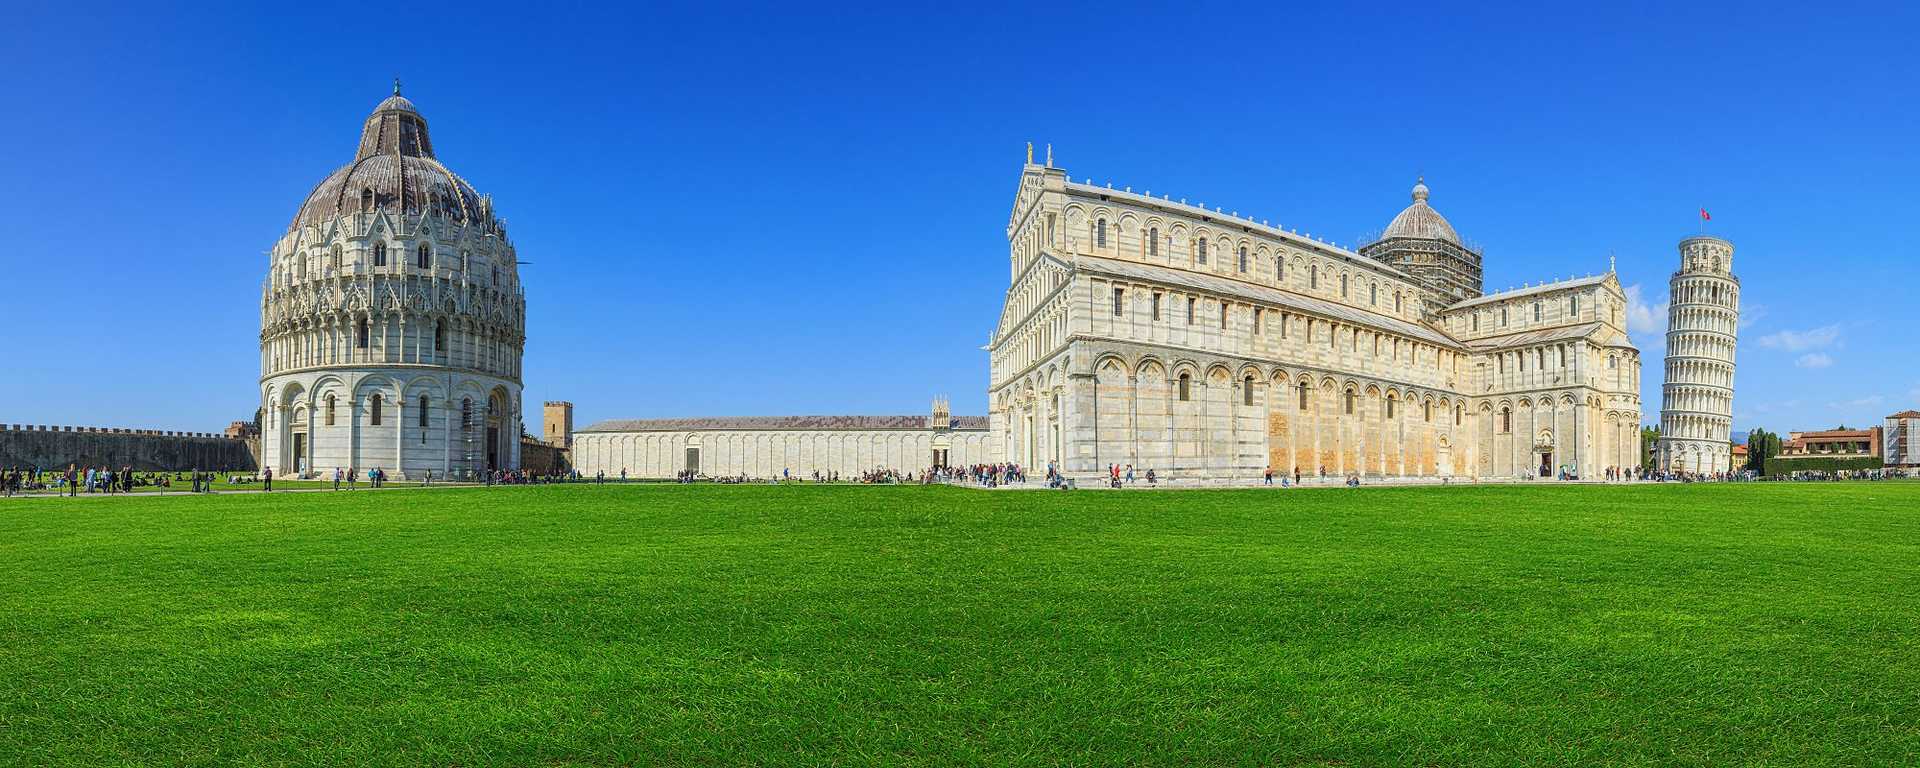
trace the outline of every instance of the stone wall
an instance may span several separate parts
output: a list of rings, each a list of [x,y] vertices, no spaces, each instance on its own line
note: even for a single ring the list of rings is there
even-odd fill
[[[61,426],[0,424],[0,467],[37,467],[45,471],[70,465],[120,468],[129,466],[138,471],[160,471],[202,469],[225,471],[254,471],[258,465],[247,441],[213,433]]]
[[[566,470],[570,468],[564,449],[533,439],[523,438],[521,442],[521,468],[534,473],[547,473]]]

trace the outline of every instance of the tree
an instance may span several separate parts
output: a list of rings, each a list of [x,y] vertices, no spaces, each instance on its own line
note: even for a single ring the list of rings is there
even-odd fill
[[[1660,437],[1660,429],[1656,426],[1643,426],[1641,433],[1642,448],[1641,453],[1641,465],[1644,472],[1656,471],[1654,449]]]
[[[1747,445],[1749,453],[1746,467],[1761,475],[1767,474],[1768,461],[1780,453],[1781,447],[1781,438],[1776,434],[1760,428],[1749,431]]]

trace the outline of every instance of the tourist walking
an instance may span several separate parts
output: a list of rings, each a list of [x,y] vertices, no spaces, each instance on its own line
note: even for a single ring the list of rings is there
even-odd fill
[[[272,488],[273,474],[271,467],[267,467],[263,472],[264,492],[271,492]]]
[[[341,488],[342,481],[344,478],[344,474],[341,468],[337,466],[336,467],[333,474],[333,490],[338,492]]]

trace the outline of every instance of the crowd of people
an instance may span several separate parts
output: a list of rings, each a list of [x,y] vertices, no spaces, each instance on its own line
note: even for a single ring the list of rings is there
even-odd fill
[[[243,474],[193,470],[186,472],[135,471],[129,467],[116,468],[70,466],[66,469],[14,468],[0,470],[0,492],[7,496],[53,491],[62,495],[131,493],[140,488],[172,490],[177,487],[198,493],[215,491],[216,478],[223,474],[228,488],[246,489],[258,483],[265,491],[273,491],[274,473],[270,468],[257,473]],[[710,482],[722,484],[768,483],[951,484],[996,488],[1028,482],[1027,469],[1013,462],[952,467],[931,467],[916,471],[875,468],[845,478],[838,472],[816,471],[802,477],[785,468],[776,476],[762,479],[741,475],[710,477],[686,470],[673,479],[680,483]],[[1912,478],[1917,474],[1903,469],[1800,471],[1784,476],[1760,476],[1749,470],[1719,473],[1668,472],[1634,467],[1606,467],[1601,478],[1609,482],[1708,482],[1888,480]],[[486,471],[473,478],[487,486],[625,482],[632,480],[624,470],[611,477],[603,472],[588,477],[575,470],[501,470]],[[1267,468],[1262,475],[1262,485],[1288,487],[1306,484],[1360,486],[1361,475],[1330,473],[1323,466],[1316,474],[1304,475],[1297,467],[1290,473]],[[369,488],[384,488],[391,479],[385,469],[377,467],[363,473],[358,467],[336,467],[329,473],[308,473],[305,478],[331,481],[332,490],[357,490],[363,475]],[[1161,478],[1154,469],[1137,470],[1132,464],[1110,464],[1104,472],[1109,487],[1157,486]],[[1047,488],[1073,488],[1076,483],[1049,461],[1043,479]],[[417,480],[422,487],[445,481],[430,470]],[[1555,476],[1563,480],[1579,480],[1577,473],[1564,469]]]
[[[128,494],[144,488],[172,490],[177,483],[188,484],[194,492],[212,492],[217,473],[196,469],[186,472],[138,471],[126,466],[119,468],[69,466],[63,470],[22,467],[0,469],[0,493],[6,496],[53,491],[61,495],[76,496],[83,494]]]

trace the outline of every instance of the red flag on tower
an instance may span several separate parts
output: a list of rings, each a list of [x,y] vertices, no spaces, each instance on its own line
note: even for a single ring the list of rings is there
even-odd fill
[[[1709,212],[1705,209],[1701,207],[1700,212],[1701,219],[1704,221],[1707,221],[1711,219]]]

